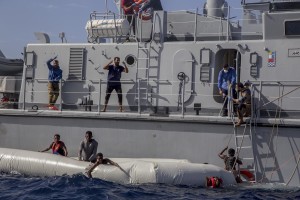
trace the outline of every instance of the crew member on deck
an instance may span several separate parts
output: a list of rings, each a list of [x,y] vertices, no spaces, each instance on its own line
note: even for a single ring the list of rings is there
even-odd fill
[[[87,172],[88,177],[91,178],[92,178],[91,172],[98,166],[101,164],[106,165],[108,164],[113,165],[119,168],[123,171],[124,171],[118,164],[114,162],[107,158],[103,158],[103,154],[102,153],[98,153],[97,155],[97,159],[95,163],[91,166],[90,167]]]
[[[141,8],[142,12],[143,11],[151,7],[153,8],[153,11],[163,10],[163,8],[160,0],[148,0]]]
[[[222,67],[224,68],[219,72],[218,78],[218,82],[219,94],[222,96],[223,100],[222,116],[227,116],[228,114],[228,107],[227,109],[228,101],[228,91],[231,90],[232,92],[232,97],[235,98],[237,97],[236,92],[234,88],[236,81],[236,73],[234,68],[228,66],[230,65],[226,64]]]
[[[44,150],[43,150],[39,152],[44,152],[49,150],[52,149],[53,154],[59,154],[57,155],[67,156],[68,154],[67,148],[66,147],[64,143],[65,142],[60,141],[60,136],[59,134],[55,134],[54,137],[54,142],[51,143],[49,147]]]
[[[135,4],[134,0],[122,0],[121,3],[121,7],[123,8],[124,14],[130,25],[132,28],[134,36],[135,34],[135,21],[134,10],[134,6],[136,6],[136,2]],[[128,38],[127,36],[126,41],[129,41],[129,37]]]
[[[228,151],[228,155],[223,155],[223,154],[228,148],[228,146],[227,145],[218,155],[219,157],[224,160],[225,165],[225,169],[228,171],[232,171],[236,179],[237,183],[240,183],[241,181],[240,177],[239,176],[238,171],[236,169],[236,164],[241,165],[242,165],[242,161],[238,158],[235,157],[235,150],[231,148]]]
[[[121,112],[123,111],[122,102],[122,89],[120,80],[121,78],[121,73],[123,72],[128,73],[128,69],[125,62],[123,60],[124,67],[118,64],[120,63],[120,57],[115,57],[114,60],[110,61],[108,64],[103,67],[103,69],[108,70],[107,85],[104,108],[102,111],[102,112],[106,112],[107,107],[111,94],[111,93],[114,89],[117,93],[118,94],[119,110]]]
[[[61,80],[62,76],[62,71],[59,66],[59,61],[55,59],[58,57],[55,57],[47,61],[47,65],[49,70],[48,80],[48,84],[49,102],[49,106],[48,104],[49,109],[57,110],[56,109],[56,107],[54,106],[58,98],[59,94],[59,81]],[[51,65],[51,62],[53,62],[53,65]]]

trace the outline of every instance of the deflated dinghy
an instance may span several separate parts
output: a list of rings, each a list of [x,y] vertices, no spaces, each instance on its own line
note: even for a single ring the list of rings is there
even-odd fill
[[[236,183],[233,174],[217,166],[208,164],[199,164],[181,161],[158,159],[136,159],[111,159],[117,162],[121,166],[122,170],[114,166],[108,165],[100,165],[94,170],[92,174],[94,178],[99,178],[108,181],[124,184],[134,184],[157,183],[180,185],[205,186],[206,184],[206,177],[216,176],[217,177],[222,178],[224,186]],[[85,174],[87,167],[89,163],[62,156],[45,153],[14,149],[0,148],[0,171],[7,173],[13,172],[13,171],[32,176],[52,176],[71,175],[81,173]]]

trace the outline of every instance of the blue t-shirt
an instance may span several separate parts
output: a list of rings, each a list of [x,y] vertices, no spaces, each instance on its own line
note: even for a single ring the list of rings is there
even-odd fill
[[[223,89],[228,90],[228,82],[233,85],[236,83],[236,73],[234,68],[231,67],[229,68],[227,73],[225,73],[223,69],[219,72],[218,79],[218,87],[219,89]]]
[[[109,69],[108,75],[108,79],[107,77],[108,82],[108,86],[117,86],[121,85],[120,78],[121,80],[121,74],[124,70],[124,67],[119,65],[120,66],[109,65],[108,71]]]

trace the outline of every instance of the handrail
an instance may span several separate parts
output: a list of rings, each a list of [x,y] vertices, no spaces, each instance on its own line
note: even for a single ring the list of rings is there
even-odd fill
[[[252,97],[251,100],[251,113],[256,116],[254,120],[261,118],[258,111],[272,103],[281,99],[287,99],[287,102],[294,102],[297,106],[297,101],[300,97],[298,92],[297,95],[289,95],[300,89],[300,80],[263,80],[259,81],[255,80],[250,80]],[[184,82],[181,91],[181,103],[180,108],[182,117],[184,117],[186,110],[193,108],[189,102],[190,106],[186,106],[185,102],[187,95],[195,96],[192,98],[197,98],[196,102],[200,99],[206,101],[207,104],[202,108],[204,108],[217,110],[222,105],[220,104],[216,107],[214,107],[216,102],[210,104],[210,100],[219,95],[220,94],[212,94],[209,92],[201,91],[195,88],[204,87],[209,87],[211,88],[218,83],[203,84],[203,82]],[[103,99],[103,86],[107,84],[107,79],[92,79],[90,80],[62,80],[60,83],[60,88],[63,88],[66,82],[82,83],[83,85],[92,84],[96,89],[89,92],[82,90],[66,92],[61,89],[60,90],[58,102],[60,111],[62,111],[62,105],[68,105],[64,101],[64,95],[68,94],[83,97],[87,94],[92,95],[92,99],[98,101],[94,106],[98,105],[98,113],[100,113],[101,102]],[[21,93],[21,99],[19,99],[19,105],[24,104],[19,109],[25,110],[28,103],[32,104],[37,103],[45,104],[45,102],[33,102],[30,98],[30,94],[42,95],[48,92],[44,86],[44,82],[48,79],[41,78],[37,78],[28,83],[25,79],[25,84],[23,84],[22,91],[14,91],[17,93]],[[149,95],[158,96],[162,97],[169,102],[167,106],[176,108],[176,103],[171,103],[170,99],[175,99],[178,94],[175,90],[172,92],[168,92],[168,90],[163,90],[157,94],[152,91],[149,91]],[[274,93],[267,93],[263,95],[262,91],[266,88],[275,88],[285,86],[291,89],[280,96],[270,96]],[[144,94],[144,90],[139,89],[135,92],[127,91],[122,93],[131,96],[137,95],[136,104],[132,106],[137,106],[139,114],[141,111],[141,98]],[[154,83],[160,83],[168,87],[172,87],[181,81],[163,80],[152,80],[147,84]],[[124,84],[133,85],[138,84],[135,86],[140,87],[141,82],[149,82],[145,79],[136,81],[132,79],[124,79],[120,81]],[[286,112],[291,112],[299,114],[300,110],[291,110],[285,102],[283,102],[283,108],[287,106]],[[40,88],[40,84],[44,89],[37,89],[31,90],[31,82],[34,81],[40,83],[34,85]],[[189,94],[189,88],[186,88],[186,84],[191,84],[195,86],[194,88],[195,93]],[[263,99],[267,99],[261,104]],[[34,97],[34,99],[39,99],[38,97]],[[73,96],[69,96],[70,99]]]

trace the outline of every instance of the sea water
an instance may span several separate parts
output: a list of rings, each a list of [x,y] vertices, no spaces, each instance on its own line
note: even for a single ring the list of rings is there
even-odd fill
[[[0,174],[0,200],[13,199],[29,200],[62,199],[66,200],[69,199],[75,200],[94,199],[151,199],[175,199],[179,200],[198,199],[278,199],[300,199],[300,188],[296,187],[288,187],[278,184],[265,184],[245,186],[240,187],[236,186],[214,189],[208,188],[181,186],[177,186],[158,184],[136,185],[122,185],[105,181],[98,179],[89,179],[82,175],[55,177],[45,177],[43,178],[9,174]]]

